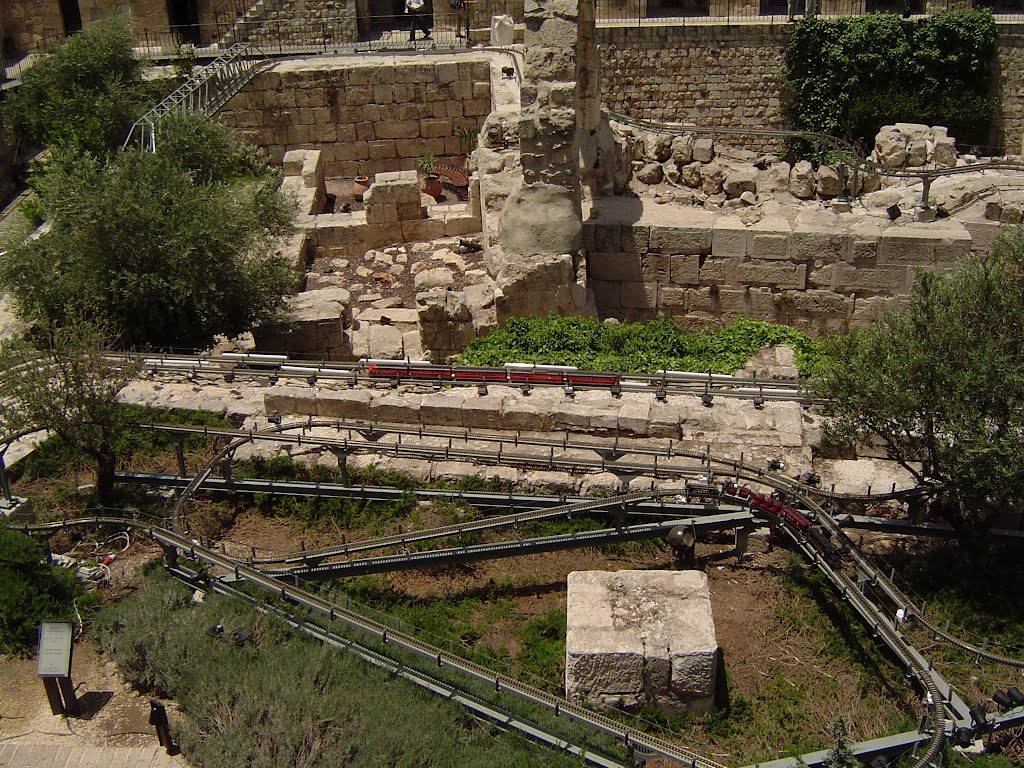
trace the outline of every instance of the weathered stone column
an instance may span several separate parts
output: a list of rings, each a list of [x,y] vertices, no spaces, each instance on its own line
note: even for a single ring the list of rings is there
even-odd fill
[[[495,305],[498,322],[512,316],[542,314],[596,314],[586,283],[586,268],[582,254],[582,227],[578,112],[580,21],[589,26],[589,32],[581,36],[591,44],[581,46],[590,54],[594,38],[593,0],[525,0],[526,33],[523,78],[520,87],[520,114],[518,129],[523,177],[519,186],[509,195],[498,222],[500,246],[486,257],[489,269],[496,282]],[[592,95],[593,85],[585,89]]]
[[[525,66],[520,90],[521,112],[518,128],[523,174],[522,186],[511,195],[503,211],[499,227],[499,235],[503,251],[527,255],[542,253],[574,253],[580,250],[582,223],[580,208],[579,149],[577,129],[577,56],[579,3],[575,0],[525,0]]]

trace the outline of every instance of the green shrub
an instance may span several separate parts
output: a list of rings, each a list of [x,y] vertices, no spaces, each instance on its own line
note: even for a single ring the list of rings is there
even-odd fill
[[[286,259],[277,253],[278,238],[290,231],[295,201],[282,191],[278,175],[268,172],[229,182],[223,176],[246,168],[250,155],[229,142],[220,143],[221,129],[197,129],[194,120],[184,120],[170,128],[176,155],[128,150],[118,152],[107,165],[93,156],[67,151],[56,152],[35,185],[52,229],[41,237],[8,251],[0,261],[0,282],[17,303],[20,315],[29,321],[45,320],[58,327],[77,320],[93,321],[109,329],[125,347],[206,348],[217,333],[232,336],[277,317],[284,295],[295,281]],[[225,152],[221,164],[201,173],[187,165],[203,165],[218,151]],[[192,154],[184,149],[196,140]]]
[[[36,647],[39,623],[43,621],[72,621],[74,613],[74,600],[83,593],[83,589],[70,571],[47,564],[43,548],[34,540],[22,534],[0,526],[0,630],[0,653],[32,653]]]
[[[575,763],[563,756],[512,740],[502,738],[455,707],[342,651],[327,648],[287,628],[279,619],[260,615],[241,603],[209,594],[202,604],[190,604],[189,590],[152,571],[135,596],[101,611],[93,625],[102,650],[113,658],[126,678],[137,688],[172,695],[187,715],[177,736],[191,763],[211,768],[288,766],[298,768],[393,766],[404,768],[567,766]],[[251,639],[238,648],[224,637],[209,637],[204,629],[219,623],[229,633],[240,626],[254,630]]]
[[[794,128],[837,136],[870,147],[881,125],[904,121],[946,126],[962,145],[988,144],[998,105],[992,95],[996,68],[995,22],[988,8],[962,12],[943,12],[911,23],[891,13],[829,19],[818,17],[804,19],[795,26],[786,54],[786,70],[783,89],[786,96],[787,114]],[[801,155],[812,156],[812,147],[799,140],[790,146]]]
[[[53,49],[23,74],[21,87],[11,90],[4,104],[4,121],[19,140],[33,147],[64,147],[75,153],[88,152],[100,156],[122,144],[131,125],[155,98],[155,94],[143,80],[139,63],[133,58],[131,36],[127,22],[121,17],[95,25],[71,37]]]
[[[793,328],[740,318],[714,333],[685,333],[677,329],[670,318],[665,317],[645,323],[604,324],[594,319],[574,317],[549,317],[545,318],[513,318],[502,328],[474,341],[457,359],[463,365],[501,365],[506,362],[531,362],[541,364],[574,365],[582,369],[642,373],[653,373],[659,369],[730,374],[743,367],[760,348],[766,345],[788,344],[796,348],[798,368],[805,373],[817,366],[818,345],[801,332]]]

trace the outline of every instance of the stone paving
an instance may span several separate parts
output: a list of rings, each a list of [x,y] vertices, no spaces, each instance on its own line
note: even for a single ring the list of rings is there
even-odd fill
[[[185,768],[189,765],[182,756],[169,756],[161,747],[100,747],[78,746],[38,745],[18,743],[0,746],[0,768]]]

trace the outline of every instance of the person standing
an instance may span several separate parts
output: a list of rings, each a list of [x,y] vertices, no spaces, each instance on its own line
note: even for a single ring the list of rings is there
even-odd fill
[[[430,29],[427,23],[426,17],[425,0],[405,0],[405,6],[406,12],[410,14],[410,41],[415,41],[415,36],[417,28],[423,32],[423,39],[431,39]]]

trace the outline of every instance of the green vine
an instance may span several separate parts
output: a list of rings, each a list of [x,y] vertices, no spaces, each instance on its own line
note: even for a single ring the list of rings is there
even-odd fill
[[[870,147],[880,126],[897,122],[911,122],[946,126],[961,146],[991,144],[991,130],[999,105],[994,95],[996,63],[996,27],[990,9],[942,13],[917,21],[907,21],[892,13],[833,19],[814,17],[801,20],[794,29],[787,51],[784,90],[789,121],[795,128],[826,133]],[[814,150],[804,141],[792,143],[791,149],[802,157],[812,157]]]

